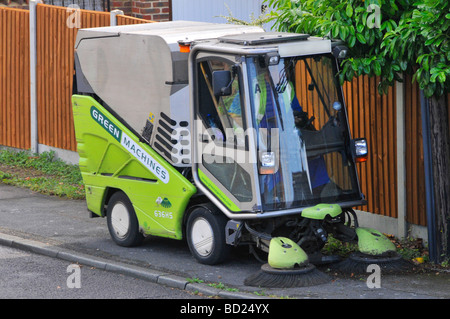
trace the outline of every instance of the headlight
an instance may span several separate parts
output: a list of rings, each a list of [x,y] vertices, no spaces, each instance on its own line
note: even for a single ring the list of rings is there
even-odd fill
[[[275,152],[263,152],[261,153],[260,154],[260,166],[259,170],[260,174],[274,174],[276,171],[276,159]]]
[[[367,161],[368,157],[368,149],[367,142],[365,138],[359,138],[361,139],[356,139],[352,140],[352,151],[354,158],[355,162],[358,163]]]

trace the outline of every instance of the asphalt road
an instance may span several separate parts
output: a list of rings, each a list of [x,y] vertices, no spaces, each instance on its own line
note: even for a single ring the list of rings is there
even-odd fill
[[[101,270],[94,267],[85,266],[54,258],[8,247],[0,246],[0,299],[191,299],[200,299],[204,297],[181,290],[112,272]]]
[[[187,290],[202,287],[213,295],[217,292],[205,283],[210,282],[216,283],[221,292],[220,297],[229,298],[237,298],[263,296],[320,299],[332,298],[347,299],[450,299],[450,274],[446,273],[418,275],[382,276],[380,288],[370,288],[364,279],[334,278],[328,283],[316,286],[284,289],[262,289],[244,286],[244,279],[258,271],[262,265],[244,250],[236,250],[230,260],[221,265],[213,266],[201,265],[192,257],[185,242],[175,240],[153,237],[147,238],[141,246],[133,248],[126,248],[115,245],[109,236],[105,218],[89,218],[84,200],[69,200],[38,194],[27,190],[0,184],[0,243],[7,245],[11,242],[10,237],[22,240],[31,240],[53,249],[69,252],[83,256],[80,263],[86,262],[90,258],[106,263],[120,263],[121,267],[128,265],[132,268],[163,274],[157,281],[162,284]],[[186,284],[192,280],[205,282],[202,284]],[[68,276],[64,273],[67,262],[63,264],[63,276]],[[59,254],[54,256],[60,258],[68,254]]]

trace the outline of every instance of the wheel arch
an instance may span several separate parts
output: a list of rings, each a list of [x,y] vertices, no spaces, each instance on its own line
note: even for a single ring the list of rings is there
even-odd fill
[[[120,191],[123,192],[128,198],[128,196],[126,193],[126,192],[119,188],[111,187],[107,187],[105,190],[104,197],[103,195],[102,212],[102,217],[106,217],[107,215],[107,210],[109,202],[111,198],[116,192]]]

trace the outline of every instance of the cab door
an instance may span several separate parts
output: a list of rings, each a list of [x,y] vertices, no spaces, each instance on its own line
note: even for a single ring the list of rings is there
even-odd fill
[[[195,84],[194,89],[194,130],[193,145],[195,153],[193,167],[196,182],[203,185],[209,198],[217,204],[221,204],[231,213],[257,210],[257,197],[255,183],[255,167],[249,152],[249,140],[252,136],[246,125],[245,102],[245,97],[242,72],[242,65],[235,63],[235,56],[217,55],[212,56],[200,53],[197,57],[194,69]],[[213,78],[223,71],[228,71],[229,79],[225,85],[227,93],[214,93]]]

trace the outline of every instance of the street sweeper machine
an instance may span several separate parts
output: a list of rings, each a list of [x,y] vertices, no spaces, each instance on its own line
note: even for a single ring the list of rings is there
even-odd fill
[[[216,264],[223,261],[233,247],[244,245],[264,262],[260,273],[245,280],[247,285],[270,286],[269,277],[294,277],[294,282],[282,286],[298,285],[298,278],[313,277],[317,265],[325,263],[337,264],[338,257],[322,255],[321,251],[330,236],[342,241],[358,243],[359,250],[350,264],[390,263],[399,259],[390,240],[375,229],[360,227],[353,207],[365,204],[359,184],[356,165],[367,158],[366,139],[351,137],[343,94],[338,80],[339,60],[345,56],[346,48],[330,40],[292,33],[264,32],[259,27],[178,21],[79,30],[76,40],[74,94],[72,100],[80,169],[85,183],[87,206],[93,217],[105,217],[111,237],[120,246],[138,245],[148,235],[186,240],[191,253],[202,264]]]

